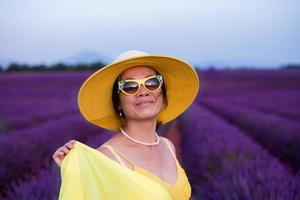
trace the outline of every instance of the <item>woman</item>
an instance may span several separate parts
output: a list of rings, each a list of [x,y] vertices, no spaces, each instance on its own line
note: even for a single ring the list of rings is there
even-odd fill
[[[165,124],[175,118],[188,108],[197,94],[199,87],[199,82],[197,74],[191,66],[185,62],[173,57],[157,55],[150,55],[140,51],[131,50],[124,53],[119,56],[109,65],[97,71],[87,79],[80,89],[78,97],[78,104],[81,112],[88,121],[96,125],[109,130],[119,131],[110,139],[102,145],[96,151],[73,139],[61,147],[52,156],[58,166],[61,166],[62,184],[60,191],[60,199],[114,199],[189,199],[191,194],[191,188],[184,170],[180,165],[176,158],[175,148],[171,141],[166,138],[157,135],[156,131],[159,125]],[[71,194],[71,187],[74,192],[74,186],[76,192]]]

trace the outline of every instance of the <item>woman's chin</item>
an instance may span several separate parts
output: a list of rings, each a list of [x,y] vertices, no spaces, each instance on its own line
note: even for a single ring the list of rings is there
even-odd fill
[[[149,111],[148,112],[146,111],[142,111],[137,114],[137,118],[142,119],[148,119],[157,118],[158,114],[153,112],[153,110]]]

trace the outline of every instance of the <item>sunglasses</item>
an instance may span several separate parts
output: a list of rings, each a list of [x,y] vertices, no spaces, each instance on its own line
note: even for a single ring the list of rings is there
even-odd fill
[[[122,80],[118,82],[118,89],[119,87],[118,93],[120,93],[120,91],[125,94],[128,95],[133,95],[137,94],[140,89],[141,85],[143,85],[145,89],[149,92],[153,93],[159,90],[161,87],[163,83],[163,79],[161,75],[155,75],[141,79],[134,79]]]

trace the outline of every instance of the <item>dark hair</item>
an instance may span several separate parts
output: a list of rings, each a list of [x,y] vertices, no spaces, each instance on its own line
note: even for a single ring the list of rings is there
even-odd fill
[[[120,103],[120,99],[118,93],[118,82],[120,79],[121,73],[116,79],[113,85],[112,98],[113,106],[115,111],[119,116],[119,112],[123,113],[122,114],[122,116],[125,116],[123,110],[119,110],[118,107]],[[167,95],[166,86],[165,88],[165,83],[164,81],[162,85],[163,99],[164,105],[167,106],[168,104]],[[156,132],[158,129],[162,124],[162,122],[161,121],[157,121],[156,126]],[[120,117],[120,118],[122,124],[122,118],[124,117]],[[155,71],[159,76],[159,74],[155,69]]]

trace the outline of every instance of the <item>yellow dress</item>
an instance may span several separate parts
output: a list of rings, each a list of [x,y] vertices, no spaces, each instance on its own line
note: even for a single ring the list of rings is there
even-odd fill
[[[139,167],[135,166],[135,170],[132,170],[110,159],[99,151],[88,146],[76,140],[74,147],[67,155],[64,159],[61,166],[61,177],[62,181],[59,193],[59,200],[118,200],[123,199],[136,200],[169,200],[178,199],[182,200],[189,199],[191,190],[188,180],[183,170],[176,159],[177,171],[179,172],[177,180],[174,185],[166,182],[159,177]],[[113,147],[105,145],[112,150]],[[113,151],[116,156],[115,149]]]

